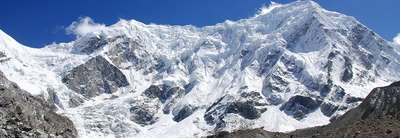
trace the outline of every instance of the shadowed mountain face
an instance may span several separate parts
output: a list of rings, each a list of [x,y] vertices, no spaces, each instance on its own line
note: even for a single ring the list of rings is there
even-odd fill
[[[329,137],[337,138],[348,137],[358,137],[362,138],[371,137],[400,137],[400,82],[396,82],[386,87],[375,88],[359,106],[349,111],[342,116],[336,119],[329,125],[299,130],[285,134],[286,133],[278,133],[268,132],[261,129],[246,130],[242,130],[230,133],[224,132],[218,134],[214,136],[208,136],[211,138],[245,138],[249,137],[256,138],[263,138],[308,137],[324,138]]]
[[[75,91],[80,93],[86,97],[94,97],[100,94],[105,93],[112,93],[116,91],[119,87],[128,86],[129,84],[126,79],[122,72],[116,67],[109,63],[107,60],[100,56],[96,56],[85,63],[77,67],[72,70],[61,80],[65,83],[67,87]]]
[[[63,137],[70,138],[77,137],[77,132],[72,122],[67,118],[63,116],[56,114],[51,108],[48,103],[44,102],[42,99],[32,96],[28,93],[22,90],[15,83],[8,81],[0,70],[0,137],[4,138],[8,138],[31,137]]]

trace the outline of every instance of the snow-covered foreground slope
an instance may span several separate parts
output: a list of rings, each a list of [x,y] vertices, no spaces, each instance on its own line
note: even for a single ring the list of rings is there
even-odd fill
[[[216,25],[199,28],[191,26],[148,25],[135,21],[122,20],[115,24],[81,36],[72,42],[52,45],[39,49],[34,49],[23,46],[4,33],[0,31],[0,69],[11,80],[33,94],[50,99],[59,109],[59,113],[67,115],[75,124],[80,135],[85,137],[198,137],[211,134],[217,131],[264,127],[267,131],[290,131],[301,128],[327,124],[330,118],[340,115],[359,104],[372,88],[388,84],[400,78],[398,71],[400,57],[398,51],[386,41],[351,17],[322,9],[319,5],[311,1],[301,1],[283,5],[274,4],[253,17],[237,21],[228,21]]]

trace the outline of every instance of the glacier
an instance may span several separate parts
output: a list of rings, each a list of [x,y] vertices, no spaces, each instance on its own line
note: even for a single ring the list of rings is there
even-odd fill
[[[373,88],[389,84],[400,78],[399,49],[359,22],[355,18],[335,12],[325,10],[315,2],[306,0],[285,4],[274,4],[261,10],[256,16],[236,21],[229,21],[205,27],[146,24],[133,20],[121,20],[115,24],[79,36],[72,42],[53,44],[37,49],[24,46],[0,30],[0,69],[8,79],[16,83],[23,89],[34,95],[50,99],[52,91],[58,99],[53,101],[58,113],[69,117],[77,128],[80,137],[201,137],[221,131],[231,131],[239,129],[263,127],[266,131],[286,132],[298,129],[328,124],[330,119],[337,117],[358,105]],[[98,64],[86,64],[98,56],[104,57],[101,64],[115,67],[124,74],[129,85],[121,85],[114,91],[114,87],[108,86],[113,80],[99,78],[98,74],[81,73],[89,76],[77,76],[72,81],[86,77],[93,77],[94,83],[75,85],[77,89],[71,90],[63,80],[67,76],[76,68],[82,64],[85,72],[90,72]],[[97,95],[86,96],[77,91],[78,87],[83,91],[89,91],[84,88],[101,84],[100,88],[113,88]]]

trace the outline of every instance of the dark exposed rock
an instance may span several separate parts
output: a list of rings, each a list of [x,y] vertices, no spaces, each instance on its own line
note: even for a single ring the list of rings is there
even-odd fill
[[[263,128],[257,128],[259,129],[241,130],[236,131],[229,133],[231,132],[224,131],[216,133],[218,134],[207,136],[207,138],[278,138],[276,134],[272,132],[268,132],[262,129]]]
[[[247,49],[242,49],[240,52],[240,56],[242,57],[247,55],[247,54],[251,52]]]
[[[323,85],[320,91],[320,95],[323,97],[325,97],[330,93],[332,88],[332,84],[325,84],[327,85]]]
[[[7,80],[4,75],[0,71],[0,137],[14,138],[21,137],[63,137],[72,138],[77,137],[77,132],[72,122],[67,118],[63,116],[56,114],[48,104],[40,98],[34,97],[28,93],[22,90],[14,83]]]
[[[363,100],[363,98],[355,97],[347,97],[345,101],[347,103],[352,103],[359,102]]]
[[[267,105],[263,99],[259,92],[251,92],[247,93],[242,93],[241,95],[242,99],[237,101],[236,100],[232,100],[232,96],[226,96],[221,98],[216,102],[209,107],[206,111],[204,118],[207,123],[211,125],[216,124],[216,128],[214,129],[219,129],[224,127],[225,126],[224,117],[228,114],[233,113],[231,114],[236,114],[246,119],[250,119],[250,120],[259,118],[263,112],[264,112],[268,109],[265,106]]]
[[[260,93],[261,92],[252,91],[250,92],[244,92],[240,94],[241,97],[247,101],[251,101],[255,103],[253,104],[256,106],[265,106],[267,105],[264,100]]]
[[[186,93],[185,90],[180,87],[173,87],[166,85],[152,85],[142,93],[148,98],[155,99],[157,98],[161,103],[164,103],[163,112],[165,114],[169,114],[172,109],[173,109],[179,99],[183,97]]]
[[[344,82],[348,82],[352,79],[353,75],[352,66],[351,59],[348,57],[344,57],[345,62],[344,63],[344,68],[345,68],[343,72],[343,74],[341,78],[342,81]]]
[[[332,98],[334,98],[331,100],[336,101],[342,101],[345,95],[346,95],[345,91],[342,87],[338,86],[334,87],[336,88],[334,92],[333,90],[334,93]]]
[[[6,54],[4,52],[0,51],[0,58],[6,57]]]
[[[192,81],[185,85],[184,88],[186,93],[189,93],[196,85],[196,84],[200,83],[196,80],[194,81]]]
[[[321,89],[320,90],[320,95],[323,97],[327,97],[328,95],[331,96],[331,100],[336,101],[341,101],[345,95],[346,94],[344,89],[341,86],[335,85],[328,81],[328,84],[322,85]]]
[[[6,53],[1,51],[0,52],[0,63],[6,62],[7,61],[11,59],[10,57],[7,57]]]
[[[134,106],[130,108],[130,112],[132,113],[131,120],[139,124],[144,125],[149,125],[155,123],[157,119],[157,117],[155,117],[155,113],[150,111],[150,110],[140,106]]]
[[[391,87],[400,87],[400,80],[399,82],[395,82],[389,85]]]
[[[248,102],[235,102],[227,103],[223,105],[218,105],[212,110],[211,110],[204,115],[204,118],[208,124],[213,125],[213,124],[217,124],[217,125],[216,129],[220,129],[224,127],[225,123],[223,119],[226,115],[230,113],[237,114],[246,119],[250,119],[250,120],[259,118],[263,112],[264,112],[268,109],[264,108],[260,109],[256,108],[255,103],[250,101],[246,101]]]
[[[182,108],[174,115],[173,120],[177,122],[179,122],[191,115],[197,108],[190,105],[186,105]]]
[[[163,103],[164,103],[172,97],[174,96],[178,96],[180,97],[184,95],[185,94],[185,90],[179,87],[171,87],[167,85],[152,85],[147,89],[145,90],[143,94],[148,97],[151,98],[157,98]]]
[[[328,56],[329,61],[330,60],[336,57],[339,53],[338,51],[332,51],[334,52],[330,52]]]
[[[255,103],[249,101],[247,102],[235,102],[228,105],[226,109],[226,113],[233,113],[238,114],[243,117],[247,119],[256,119],[260,117],[262,112],[263,111],[259,111],[256,107],[255,109]]]
[[[120,87],[128,86],[129,84],[126,78],[122,72],[117,68],[111,64],[105,59],[101,56],[96,56],[85,63],[76,67],[70,71],[67,75],[63,77],[62,82],[69,88],[79,93],[88,98],[96,96],[103,93],[112,93],[116,91]]]
[[[327,97],[327,95],[329,99],[333,101],[341,102],[346,94],[344,89],[340,86],[334,85],[331,83],[330,83],[326,85],[323,85],[320,91],[320,95],[323,97]]]
[[[327,103],[325,102],[321,104],[320,109],[321,107],[321,111],[325,116],[329,116],[329,117],[333,115],[338,109],[338,106],[333,104],[334,103]]]
[[[320,103],[320,101],[317,101],[309,97],[301,96],[298,95],[291,98],[279,108],[287,114],[290,115],[299,120],[303,118],[309,113],[310,113],[319,107]]]
[[[144,95],[150,98],[159,98],[161,102],[162,101],[164,100],[164,101],[166,100],[162,98],[162,86],[151,85],[151,86],[144,91]]]
[[[268,102],[273,105],[278,105],[284,102],[282,98],[279,94],[279,93],[283,93],[288,90],[287,87],[288,89],[289,82],[288,82],[279,75],[277,74],[273,74],[268,78],[270,79],[266,79],[264,82],[262,93],[265,97]]]
[[[168,114],[172,111],[170,110],[173,109],[176,103],[175,104],[175,99],[174,102],[168,102],[164,104],[163,111],[164,114]]]

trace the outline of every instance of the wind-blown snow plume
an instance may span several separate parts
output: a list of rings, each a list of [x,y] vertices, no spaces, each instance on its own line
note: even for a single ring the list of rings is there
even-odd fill
[[[397,36],[393,38],[393,42],[397,45],[400,45],[400,33],[398,34],[397,35]]]
[[[270,12],[274,9],[283,5],[272,1],[271,2],[269,5],[265,5],[259,9],[256,15],[256,16],[263,15],[264,15]]]
[[[80,21],[75,21],[69,26],[66,29],[67,34],[73,34],[77,36],[78,37],[85,35],[89,33],[95,32],[106,29],[106,25],[97,23],[94,22],[92,18],[88,17],[83,17],[78,20]]]

